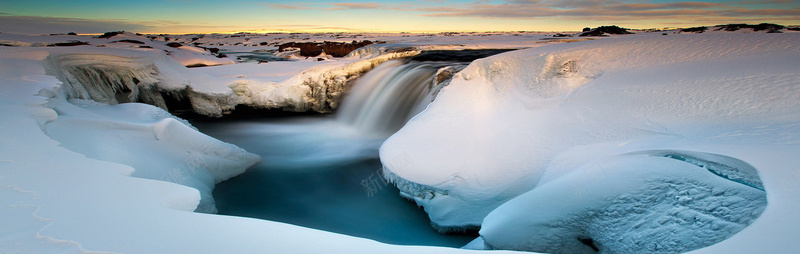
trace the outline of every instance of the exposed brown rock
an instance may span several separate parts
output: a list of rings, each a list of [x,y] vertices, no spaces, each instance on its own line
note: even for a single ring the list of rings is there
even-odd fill
[[[300,48],[300,56],[310,57],[314,57],[319,55],[322,53],[322,49],[319,45],[319,43],[313,42],[304,42],[300,43],[294,42],[289,42],[291,43],[286,43],[279,45],[278,50],[282,51],[288,48]]]
[[[368,40],[359,42],[355,41],[351,43],[331,42],[324,42],[321,46],[325,53],[334,57],[344,57],[355,49],[373,44],[374,43]]]
[[[318,56],[324,52],[334,57],[343,57],[358,48],[373,44],[373,42],[368,40],[359,42],[355,41],[351,43],[333,42],[326,41],[322,43],[314,42],[295,42],[285,43],[278,46],[278,49],[282,51],[288,48],[300,48],[300,56],[311,57]]]

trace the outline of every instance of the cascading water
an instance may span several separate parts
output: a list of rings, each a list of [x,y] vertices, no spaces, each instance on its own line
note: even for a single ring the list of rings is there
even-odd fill
[[[389,135],[400,129],[410,118],[423,110],[433,100],[433,95],[436,90],[433,82],[438,70],[448,65],[438,62],[414,62],[406,63],[402,61],[393,60],[382,64],[369,72],[358,80],[343,102],[338,112],[337,120],[349,124],[366,133],[381,135]]]
[[[474,232],[466,234],[444,235],[431,228],[426,214],[412,202],[402,199],[397,188],[383,177],[377,151],[384,139],[398,130],[412,117],[426,108],[441,87],[445,86],[452,75],[467,66],[465,62],[429,62],[392,60],[384,63],[360,77],[342,102],[335,119],[323,116],[288,117],[284,118],[210,122],[193,122],[192,124],[203,132],[262,156],[262,161],[242,175],[221,183],[216,187],[213,194],[220,214],[251,217],[287,223],[395,244],[430,245],[460,247],[477,237]]]

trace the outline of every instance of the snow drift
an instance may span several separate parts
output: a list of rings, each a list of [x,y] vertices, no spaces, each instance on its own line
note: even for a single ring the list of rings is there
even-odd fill
[[[58,113],[58,119],[47,123],[43,127],[45,133],[69,150],[83,154],[90,158],[127,165],[136,169],[130,176],[166,181],[184,185],[197,189],[201,195],[196,212],[217,213],[211,193],[216,184],[240,174],[259,161],[259,157],[233,145],[225,143],[200,133],[185,121],[175,117],[163,110],[149,105],[134,103],[108,105],[90,101],[72,100],[68,102],[62,98],[50,98],[48,105]]]
[[[612,219],[597,219],[588,212],[601,212],[615,202],[630,202],[647,196],[614,201],[614,197],[624,197],[639,193],[662,195],[663,191],[647,192],[634,175],[680,170],[695,173],[692,156],[626,158],[623,154],[657,150],[679,150],[718,155],[738,161],[789,160],[800,166],[796,158],[750,152],[759,149],[771,151],[786,149],[797,152],[800,87],[800,75],[794,66],[799,65],[798,33],[774,34],[717,33],[660,36],[655,34],[628,35],[599,40],[550,45],[507,53],[476,61],[456,76],[431,105],[385,142],[379,151],[386,177],[396,183],[402,195],[411,198],[424,207],[435,227],[445,231],[484,226],[482,237],[490,247],[551,251],[570,244],[569,251],[595,251],[579,239],[598,241],[592,245],[605,252],[652,251],[686,251],[707,246],[729,237],[757,217],[765,203],[763,188],[770,198],[770,181],[787,171],[773,163],[753,164],[763,179],[767,175],[762,189],[753,171],[705,171],[703,176],[676,175],[641,179],[658,182],[661,189],[675,179],[693,180],[682,187],[688,189],[722,185],[736,193],[727,202],[744,199],[737,222],[714,232],[696,244],[660,237],[672,230],[684,234],[712,224],[692,224],[686,228],[655,227],[654,231],[636,230],[626,234],[640,236],[637,241],[664,241],[687,246],[682,249],[647,246],[643,244],[616,244],[594,233],[604,231]],[[619,166],[610,169],[632,177],[597,177],[592,170],[577,181],[575,172],[618,156]],[[762,216],[739,234],[760,235],[748,232],[772,213],[770,209],[782,209],[780,203],[796,205],[796,201],[782,198],[770,201]],[[588,202],[577,195],[547,196],[557,190],[590,193],[603,200]],[[573,216],[560,214],[552,207],[562,203],[570,205],[569,211],[585,211]],[[670,215],[677,210],[656,208],[643,217]],[[568,229],[552,238],[540,237],[547,232],[558,232],[558,222],[566,222]],[[779,230],[769,235],[791,242],[785,231]],[[739,238],[735,247],[750,244],[767,247]],[[655,198],[654,204],[671,204],[669,199]],[[726,168],[712,163],[709,168]],[[777,215],[789,210],[776,210]],[[544,227],[552,230],[536,231]]]
[[[551,253],[675,253],[697,249],[719,242],[742,230],[759,216],[766,206],[766,196],[755,169],[747,163],[728,157],[718,155],[680,151],[649,151],[608,158],[598,163],[607,165],[598,169],[596,165],[578,169],[564,176],[542,185],[505,203],[490,213],[484,220],[481,235],[487,248],[527,250]],[[586,172],[597,171],[596,177],[604,182],[589,191],[576,193],[574,187],[585,183]]]

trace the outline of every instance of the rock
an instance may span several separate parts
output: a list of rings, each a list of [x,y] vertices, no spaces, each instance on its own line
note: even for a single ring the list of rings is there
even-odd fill
[[[58,46],[56,47],[70,46],[74,46],[89,45],[89,43],[87,42],[78,41],[72,40],[74,41],[56,43],[47,45],[49,47]]]
[[[98,38],[103,38],[107,39],[120,34],[124,33],[124,31],[113,31],[111,32],[107,32],[102,35],[98,36]]]
[[[351,43],[333,42],[326,41],[322,43],[314,42],[300,42],[302,43],[295,42],[285,43],[278,46],[279,51],[282,51],[288,48],[300,48],[300,56],[310,57],[314,57],[318,56],[324,52],[334,57],[343,57],[358,48],[373,44],[373,42],[368,40],[359,42],[355,41]]]
[[[773,33],[780,32],[779,30],[787,28],[784,26],[775,24],[767,23],[762,23],[757,25],[741,24],[737,24],[717,25],[715,30],[717,31],[721,30],[728,31],[737,31],[744,28],[748,28],[754,30],[752,31],[757,31],[768,30],[769,33]]]
[[[183,46],[183,44],[176,42],[170,42],[165,45],[173,48],[177,48]]]
[[[352,43],[330,42],[324,42],[321,46],[325,53],[332,56],[337,57],[344,57],[355,49],[373,44],[373,41],[366,40],[361,42],[353,41]]]
[[[289,42],[291,43],[286,43],[279,45],[278,50],[282,51],[288,48],[300,48],[300,56],[310,57],[314,57],[320,55],[323,51],[319,44],[315,42],[304,42],[300,43],[294,42]]]
[[[697,27],[687,28],[681,29],[680,32],[686,32],[701,33],[705,32],[708,28],[709,27],[702,26],[701,27]]]
[[[586,32],[584,32],[578,36],[608,36],[605,34],[634,34],[626,30],[628,30],[629,29],[619,27],[617,26],[603,26],[596,28]]]
[[[122,42],[126,43],[139,44],[144,44],[146,43],[137,40],[125,39],[123,40],[114,41],[111,43],[117,43]]]

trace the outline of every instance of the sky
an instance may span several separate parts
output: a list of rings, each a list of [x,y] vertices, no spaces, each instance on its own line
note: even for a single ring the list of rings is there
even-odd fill
[[[67,33],[98,33],[121,30],[144,33],[228,33],[245,31],[256,32],[453,32],[476,31],[574,31],[604,25],[617,25],[630,28],[686,27],[735,23],[775,23],[785,25],[800,25],[800,0],[724,1],[715,0],[695,1],[643,0],[493,0],[361,1],[300,0],[272,1],[233,0],[225,1],[195,0],[147,0],[125,1],[101,0],[21,0],[0,2],[0,32],[30,34]]]

